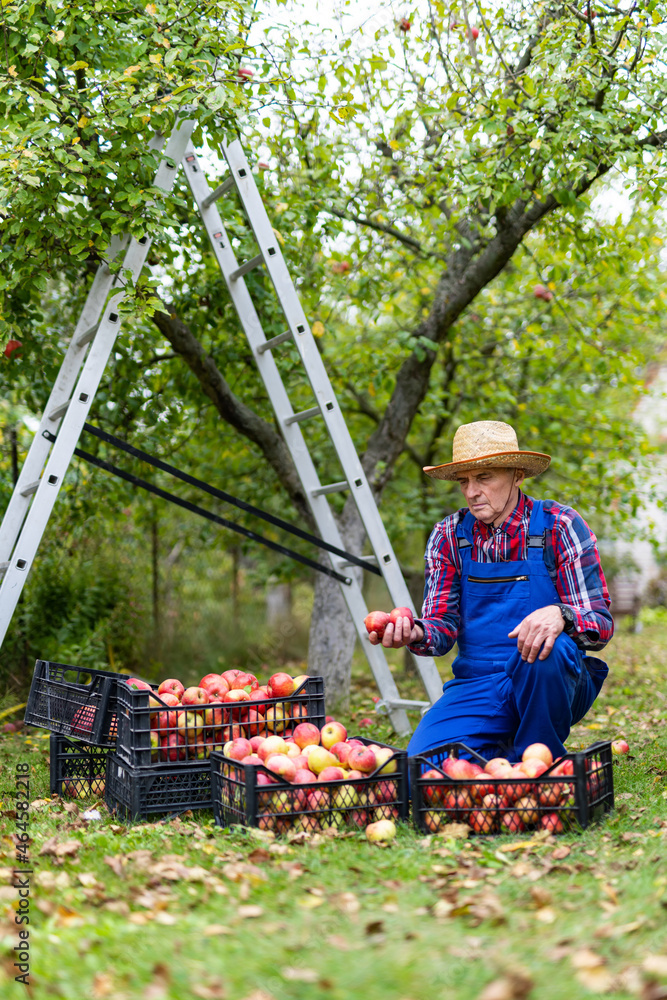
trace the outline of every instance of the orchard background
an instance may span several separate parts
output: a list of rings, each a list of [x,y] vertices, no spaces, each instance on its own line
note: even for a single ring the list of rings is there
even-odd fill
[[[552,453],[553,464],[530,491],[572,503],[605,541],[647,536],[664,560],[664,541],[641,514],[648,502],[665,505],[664,438],[646,435],[634,415],[665,358],[666,2],[490,4],[468,0],[362,3],[200,0],[192,4],[2,0],[0,44],[0,511],[6,503],[93,276],[115,233],[151,234],[150,267],[127,292],[122,332],[94,405],[95,424],[260,508],[313,527],[229,297],[181,180],[169,199],[151,185],[156,163],[146,144],[183,114],[194,117],[211,184],[222,178],[220,142],[240,135],[391,538],[419,606],[424,543],[433,524],[461,502],[450,485],[425,479],[420,467],[449,459],[452,430],[467,419],[494,418],[512,421],[523,446]],[[1,737],[2,843],[8,879],[14,853],[11,789],[16,760],[30,763],[35,880],[33,996],[263,1000],[320,996],[412,1000],[437,994],[491,1000],[597,995],[658,1000],[667,996],[664,851],[666,820],[664,671],[667,591],[663,577],[635,635],[623,620],[609,650],[611,680],[568,746],[626,736],[632,753],[615,765],[617,809],[610,821],[582,836],[466,839],[421,838],[406,827],[384,851],[353,836],[305,836],[292,843],[214,829],[210,815],[134,826],[82,819],[83,804],[48,799],[47,743],[39,732]],[[74,462],[0,656],[0,711],[23,701],[36,657],[194,683],[209,671],[241,666],[266,676],[282,666],[325,676],[329,700],[352,732],[365,719],[370,735],[396,741],[374,709],[374,687],[335,586],[296,565]],[[13,888],[1,888],[1,983],[12,990]],[[260,271],[247,276],[268,337],[282,332],[282,320]],[[222,210],[239,259],[252,253],[246,223],[232,198]],[[279,360],[295,408],[310,405],[295,350]],[[365,541],[353,505],[333,498],[347,546],[361,553]],[[338,477],[330,444],[315,426],[308,437],[322,479]],[[405,694],[422,695],[401,654],[390,660]],[[127,459],[124,467],[169,489],[161,475]],[[365,583],[370,607],[388,604],[382,585]],[[196,359],[204,351],[216,378],[202,381]],[[99,442],[85,442],[97,455],[113,458]],[[605,559],[610,579],[624,561]]]

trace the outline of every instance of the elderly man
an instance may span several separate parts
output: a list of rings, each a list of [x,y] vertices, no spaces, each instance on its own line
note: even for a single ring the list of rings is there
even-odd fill
[[[553,500],[534,500],[520,490],[525,478],[543,472],[550,463],[549,455],[519,450],[516,433],[508,423],[481,421],[458,427],[453,444],[453,462],[423,469],[434,478],[458,481],[467,505],[434,526],[426,551],[426,581],[422,618],[413,623],[404,617],[386,628],[382,641],[372,632],[371,643],[397,648],[406,645],[417,654],[442,656],[457,642],[458,654],[452,665],[454,679],[444,685],[442,696],[426,713],[409,743],[409,754],[425,753],[443,744],[459,740],[486,757],[501,755],[517,761],[526,747],[538,741],[547,744],[554,755],[561,755],[571,726],[586,714],[599,692],[609,669],[602,661],[586,654],[604,647],[614,633],[608,594],[594,534],[576,511]]]

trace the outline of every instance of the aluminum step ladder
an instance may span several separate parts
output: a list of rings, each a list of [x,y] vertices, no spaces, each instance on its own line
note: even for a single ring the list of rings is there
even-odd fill
[[[394,606],[414,606],[304,312],[239,140],[222,147],[230,174],[212,191],[189,139],[195,123],[183,122],[170,138],[155,183],[168,190],[173,186],[175,170],[170,164],[181,159],[183,169],[296,468],[321,538],[340,548],[345,547],[327,497],[334,492],[351,491],[373,552],[368,558],[380,569]],[[104,265],[97,274],[38,431],[0,529],[0,573],[4,564],[7,570],[0,586],[0,644],[7,628],[89,410],[119,328],[118,306],[123,290],[112,296],[100,319],[113,279]],[[442,682],[432,657],[413,657],[429,701],[401,699],[381,646],[371,646],[363,622],[368,610],[359,584],[352,578],[340,585],[350,614],[375,679],[381,698],[376,708],[389,714],[394,730],[401,735],[411,732],[406,709],[424,710],[442,694]],[[267,340],[244,278],[255,267],[265,267],[287,324],[284,332]],[[299,424],[310,419],[323,419],[345,476],[340,482],[321,483]],[[216,203],[227,194],[237,195],[254,235],[259,253],[240,264],[235,257]],[[314,397],[312,406],[295,413],[272,353],[289,343],[295,344]],[[131,266],[136,278],[144,264],[149,247],[133,240],[126,250],[125,267]],[[44,429],[54,430],[60,422],[58,437],[48,458],[49,443],[41,436]],[[328,554],[333,569],[344,574],[349,564],[341,557]],[[72,393],[88,342],[93,343],[77,387]]]

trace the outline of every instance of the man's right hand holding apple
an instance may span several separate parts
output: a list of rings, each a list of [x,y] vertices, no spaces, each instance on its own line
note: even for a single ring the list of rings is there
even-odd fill
[[[381,638],[376,631],[370,631],[369,638],[372,645],[382,644],[385,648],[392,648],[397,649],[410,644],[423,642],[424,632],[420,625],[412,624],[409,617],[398,617],[395,623],[388,623],[385,628],[384,634]]]

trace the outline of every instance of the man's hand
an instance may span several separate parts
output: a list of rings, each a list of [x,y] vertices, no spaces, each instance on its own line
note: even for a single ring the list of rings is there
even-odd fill
[[[564,628],[564,621],[559,607],[552,605],[533,611],[508,634],[509,638],[517,637],[517,646],[523,660],[533,663],[537,657],[541,660],[546,659],[552,650],[556,639]]]
[[[418,625],[410,626],[410,619],[406,617],[398,617],[394,626],[391,622],[386,626],[383,638],[379,638],[377,632],[373,631],[369,634],[371,644],[376,645],[381,644],[386,648],[400,648],[409,644],[420,642],[424,639],[423,629]]]

